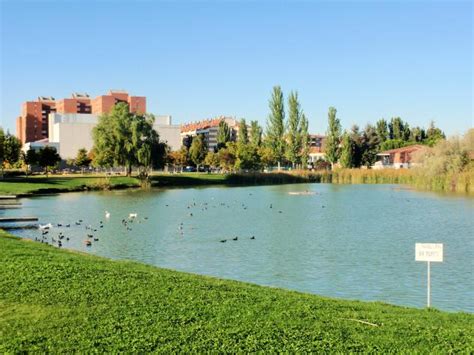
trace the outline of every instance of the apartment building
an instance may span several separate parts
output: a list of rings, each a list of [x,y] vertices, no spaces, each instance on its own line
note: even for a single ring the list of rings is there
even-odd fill
[[[110,90],[108,94],[99,96],[92,100],[87,93],[74,93],[71,98],[66,98],[57,100],[53,97],[47,97],[41,96],[35,101],[28,101],[22,104],[21,116],[17,118],[16,125],[16,134],[22,143],[32,142],[45,139],[49,137],[49,116],[51,113],[70,114],[90,114],[99,115],[110,112],[113,106],[120,102],[126,102],[129,106],[130,112],[141,113],[146,113],[146,97],[140,96],[130,96],[126,91],[120,90]]]
[[[219,116],[221,117],[211,119],[207,119],[182,125],[180,134],[182,139],[183,145],[186,145],[186,141],[190,138],[197,136],[198,134],[203,136],[204,140],[207,145],[209,151],[215,151],[217,148],[217,138],[219,127],[220,121],[225,121],[230,128],[231,136],[231,141],[236,141],[238,134],[238,128],[239,122],[235,118],[224,116]]]

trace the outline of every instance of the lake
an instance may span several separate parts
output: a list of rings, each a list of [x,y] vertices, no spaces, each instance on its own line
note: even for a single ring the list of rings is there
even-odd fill
[[[341,298],[386,302],[404,306],[424,307],[426,303],[426,262],[415,262],[415,242],[444,243],[444,262],[431,265],[432,306],[444,310],[474,312],[474,198],[412,191],[397,185],[358,185],[298,184],[289,185],[246,187],[218,187],[71,193],[22,199],[23,209],[1,211],[2,216],[39,216],[41,224],[50,223],[55,224],[47,236],[49,241],[61,232],[70,240],[63,239],[63,247],[117,259],[130,259],[166,268]],[[36,229],[11,231],[24,238],[41,238],[41,232]],[[98,240],[88,247],[83,242],[91,232]],[[121,221],[136,212],[138,217],[126,225]],[[57,223],[71,223],[71,227],[56,227]],[[110,211],[110,219],[105,219],[105,211]],[[96,232],[86,229],[89,224]],[[76,226],[78,220],[85,221]]]

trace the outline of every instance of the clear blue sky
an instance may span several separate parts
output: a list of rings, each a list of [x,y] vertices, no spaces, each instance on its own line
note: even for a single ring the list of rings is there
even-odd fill
[[[68,98],[73,91],[84,91],[95,97],[111,88],[128,90],[131,94],[147,96],[149,111],[156,114],[171,114],[176,124],[218,115],[231,115],[265,123],[268,113],[268,101],[273,85],[280,84],[286,96],[290,90],[298,90],[302,106],[309,119],[311,133],[326,132],[328,106],[335,106],[344,128],[348,128],[354,123],[363,126],[380,118],[399,116],[413,125],[427,126],[432,119],[448,134],[463,132],[473,126],[473,6],[471,1],[420,2],[410,1],[377,2],[373,1],[298,2],[282,1],[173,2],[145,1],[43,1],[1,0],[1,124],[13,132],[21,103],[43,95]]]

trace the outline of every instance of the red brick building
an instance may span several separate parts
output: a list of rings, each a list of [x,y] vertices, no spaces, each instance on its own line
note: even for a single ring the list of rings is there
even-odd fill
[[[92,99],[86,94],[73,93],[72,98],[66,98],[57,100],[53,97],[38,97],[38,101],[28,101],[23,103],[22,108],[21,116],[17,118],[16,125],[16,134],[22,144],[43,139],[48,138],[48,115],[53,112],[64,113],[70,113],[93,114],[100,115],[105,113],[109,113],[113,106],[120,102],[125,102],[129,104],[130,112],[139,113],[146,113],[146,97],[138,96],[130,96],[126,91],[120,90],[112,90],[106,95],[102,95]]]
[[[409,168],[413,166],[412,157],[413,154],[427,147],[421,145],[413,145],[389,150],[377,154],[378,161],[374,164],[373,168],[377,169],[386,168],[393,168],[397,169],[402,168]]]

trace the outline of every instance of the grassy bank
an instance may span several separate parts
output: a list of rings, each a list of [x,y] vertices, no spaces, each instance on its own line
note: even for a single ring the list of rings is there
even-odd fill
[[[451,314],[433,310],[420,310],[375,303],[335,300],[312,295],[171,271],[131,262],[109,260],[88,255],[62,250],[38,243],[16,239],[0,232],[0,352],[46,351],[61,352],[116,352],[227,351],[319,351],[436,352],[468,352],[474,348],[474,316],[466,314]]]
[[[474,169],[463,173],[430,177],[415,169],[393,169],[377,170],[355,169],[337,169],[333,171],[297,171],[274,173],[247,173],[225,174],[192,173],[172,174],[158,174],[151,176],[151,186],[156,187],[191,186],[214,185],[218,184],[230,186],[249,185],[264,185],[298,183],[326,183],[349,184],[407,184],[420,189],[433,191],[456,192],[467,194],[474,194]],[[43,176],[27,177],[20,177],[0,180],[0,194],[18,194],[43,193],[123,188],[140,187],[140,182],[137,178],[119,177],[111,177],[106,179],[102,176],[52,176],[47,178]]]
[[[71,191],[96,190],[112,188],[122,188],[137,187],[141,185],[138,180],[134,178],[124,177],[117,176],[117,177],[104,178],[103,176],[52,176],[48,177],[42,176],[35,176],[33,177],[27,177],[7,178],[0,180],[0,194],[12,194],[16,195],[36,193],[66,192]]]
[[[44,193],[76,191],[123,188],[140,186],[140,182],[137,178],[119,177],[111,177],[106,179],[102,176],[37,176],[25,178],[24,177],[10,178],[0,180],[0,194],[21,194]],[[301,176],[296,174],[274,173],[265,174],[261,173],[234,174],[181,173],[183,174],[157,174],[150,177],[152,187],[159,187],[216,185],[216,184],[233,186],[236,185],[262,185],[291,183],[314,182],[322,182],[317,173],[310,176]]]

